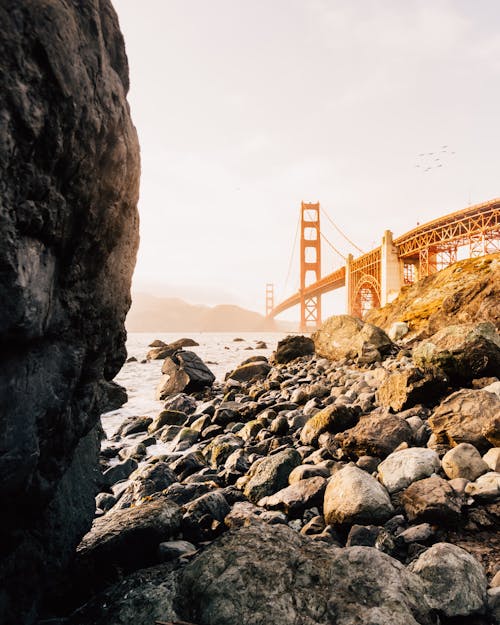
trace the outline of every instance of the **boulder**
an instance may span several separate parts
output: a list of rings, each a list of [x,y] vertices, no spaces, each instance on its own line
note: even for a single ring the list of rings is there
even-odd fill
[[[405,322],[394,322],[390,327],[387,333],[389,337],[392,341],[398,341],[402,339],[409,331],[409,325]]]
[[[152,433],[156,432],[166,425],[173,425],[182,426],[187,419],[187,415],[183,412],[177,410],[165,409],[160,412],[152,419],[150,420],[150,424],[148,428],[148,432]]]
[[[330,471],[325,465],[320,465],[302,464],[297,467],[290,473],[289,478],[289,483],[292,484],[302,480],[306,480],[310,478],[320,476],[325,478],[330,476]]]
[[[113,581],[124,572],[130,572],[157,562],[159,543],[173,537],[180,531],[182,515],[179,506],[162,496],[157,496],[139,506],[108,512],[105,516],[95,520],[91,530],[83,539],[78,547],[75,580],[79,580],[77,591],[97,591]]]
[[[166,462],[160,461],[150,465],[145,465],[135,470],[130,476],[130,483],[124,491],[116,507],[117,509],[129,507],[154,494],[162,491],[167,488],[172,484],[179,481],[174,471],[170,468]]]
[[[274,364],[285,364],[297,358],[314,354],[314,343],[312,339],[308,337],[300,335],[289,335],[278,342],[276,350],[272,355],[271,359]]]
[[[347,453],[357,458],[364,456],[372,456],[384,458],[396,449],[403,442],[410,443],[412,439],[412,430],[406,421],[398,416],[383,412],[375,411],[369,415],[362,416],[356,426],[336,435],[336,439]]]
[[[453,380],[463,382],[484,376],[496,374],[500,369],[500,337],[493,323],[489,322],[474,324],[452,325],[443,328],[427,340],[422,342],[413,349],[413,359],[416,365],[425,369],[439,369],[443,371]]]
[[[423,478],[429,477],[434,473],[438,472],[441,466],[438,454],[434,451],[426,448],[409,448],[394,452],[387,457],[383,462],[378,465],[378,477],[380,481],[391,494],[406,488],[412,483]]]
[[[185,540],[171,540],[159,544],[158,548],[159,550],[160,559],[165,562],[177,559],[185,556],[194,554],[196,551],[196,547],[191,543]]]
[[[163,347],[167,345],[165,342],[159,339],[154,339],[149,345],[149,347]]]
[[[431,606],[448,617],[464,617],[484,612],[486,605],[487,580],[481,564],[470,554],[462,548],[448,543],[441,542],[435,544],[410,563],[407,569],[420,576],[426,585],[425,597]]]
[[[497,413],[487,419],[482,428],[481,433],[484,438],[492,445],[500,448],[500,411],[497,411]]]
[[[294,449],[286,449],[261,460],[254,470],[253,466],[251,472],[251,476],[244,489],[245,496],[251,501],[256,503],[264,497],[271,495],[284,488],[288,485],[288,478],[291,471],[301,463],[301,458],[298,452]]]
[[[129,458],[121,462],[115,464],[108,469],[103,474],[103,480],[106,486],[109,487],[120,481],[125,480],[137,469],[138,465],[137,461],[132,458]]]
[[[296,518],[301,516],[305,510],[321,504],[326,487],[327,481],[324,477],[317,476],[298,481],[272,495],[262,498],[257,504],[271,510],[276,510],[284,512],[291,518]]]
[[[156,345],[151,344],[150,347],[154,347],[146,355],[146,360],[161,360],[173,355],[177,351],[185,347],[200,346],[197,342],[192,339],[186,338],[182,338],[168,344],[161,341],[155,341],[152,343],[159,343]]]
[[[271,524],[282,524],[286,523],[286,517],[283,513],[279,512],[268,511],[253,504],[247,501],[237,502],[232,506],[230,513],[225,517],[224,524],[230,529],[234,529],[249,525],[257,521],[265,522]]]
[[[153,420],[150,416],[132,416],[125,419],[115,433],[114,436],[127,436],[129,435],[147,431],[149,426]]]
[[[324,432],[338,433],[354,426],[358,420],[358,412],[351,407],[334,404],[328,406],[318,412],[307,421],[301,432],[300,439],[303,444],[308,445],[316,445],[319,436]]]
[[[239,449],[243,446],[243,440],[241,437],[228,433],[226,434],[221,434],[212,439],[208,445],[203,449],[203,454],[207,461],[213,468],[217,468],[224,464],[230,455],[235,451]]]
[[[394,541],[388,531],[383,527],[371,525],[353,525],[350,530],[346,542],[346,547],[360,546],[373,547],[385,553],[391,553],[395,547]]]
[[[172,410],[182,412],[187,415],[191,415],[196,411],[198,404],[195,398],[185,393],[179,393],[167,398],[164,404],[164,410]]]
[[[0,6],[1,137],[0,142],[1,217],[0,276],[0,332],[1,356],[0,379],[0,459],[2,514],[2,542],[0,562],[0,622],[21,624],[35,620],[39,596],[67,565],[79,540],[92,524],[98,480],[99,418],[107,399],[107,387],[126,359],[124,319],[130,304],[130,284],[138,242],[137,201],[140,169],[138,140],[126,99],[129,85],[127,60],[116,14],[109,0],[90,0],[84,4],[8,0]]]
[[[407,516],[410,521],[427,522],[441,524],[451,524],[457,521],[460,515],[463,501],[457,494],[447,481],[437,476],[433,476],[412,483],[403,493],[401,497],[401,502]]]
[[[437,372],[425,372],[416,367],[413,367],[393,372],[388,375],[379,387],[376,393],[376,398],[379,405],[388,408],[390,408],[396,412],[407,409],[420,403],[433,403],[443,395],[448,386],[448,382],[445,376]]]
[[[103,413],[119,409],[122,406],[128,401],[128,395],[126,389],[119,384],[113,381],[106,381],[102,383],[102,390],[105,395],[105,399],[103,400],[101,409]]]
[[[177,581],[178,575],[171,564],[163,564],[135,572],[98,594],[71,615],[67,625],[122,625],[127,622],[136,625],[151,625],[158,621],[177,621],[178,615],[175,609],[175,601],[177,597]],[[53,624],[57,625],[58,621]]]
[[[477,448],[481,452],[485,451],[492,445],[483,432],[483,428],[487,428],[492,418],[500,417],[500,399],[494,394],[481,390],[463,389],[452,394],[437,407],[428,422],[439,443],[454,447],[460,443],[469,443]]]
[[[271,369],[271,366],[266,361],[260,360],[245,363],[241,365],[228,374],[228,378],[242,382],[249,382],[265,378]]]
[[[222,492],[218,491],[214,491],[205,494],[192,501],[185,506],[182,521],[182,529],[183,535],[186,539],[198,542],[203,540],[212,539],[225,528],[223,525],[224,518],[228,515],[231,509],[227,501]],[[217,522],[214,526],[214,521]]]
[[[317,354],[330,360],[354,359],[372,354],[365,362],[373,362],[379,360],[391,350],[393,343],[383,330],[358,318],[347,315],[330,316],[312,336]]]
[[[483,456],[483,460],[491,471],[500,472],[500,447],[496,447],[491,449]]]
[[[348,465],[336,472],[330,480],[326,489],[323,506],[325,520],[327,524],[382,523],[388,520],[394,512],[389,496],[385,488],[374,478],[364,471],[352,465]]]
[[[496,500],[500,494],[500,473],[490,471],[490,472],[484,474],[477,478],[475,482],[472,482],[466,485],[465,492],[469,495],[479,500],[492,501]]]
[[[180,593],[185,611],[183,618],[194,623],[209,623],[213,625],[254,625],[262,623],[277,625],[327,625],[334,623],[350,625],[430,625],[433,621],[424,594],[425,587],[420,577],[408,571],[402,564],[377,550],[366,547],[339,549],[303,536],[283,525],[269,525],[258,522],[223,535],[181,571]]]
[[[184,391],[187,393],[199,391],[212,385],[215,380],[215,376],[194,352],[184,351],[178,351],[165,359],[162,368],[162,377],[156,391],[156,399],[161,400]]]
[[[464,478],[470,481],[473,481],[482,474],[487,472],[489,468],[482,458],[479,452],[474,446],[467,443],[460,443],[445,454],[442,459],[442,466],[444,471],[449,479],[460,478]]]

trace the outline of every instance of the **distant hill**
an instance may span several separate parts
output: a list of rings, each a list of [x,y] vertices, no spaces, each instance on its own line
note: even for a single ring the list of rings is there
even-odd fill
[[[190,304],[178,298],[158,297],[143,293],[138,293],[133,296],[132,305],[126,320],[126,327],[129,332],[178,332],[193,331],[202,332],[247,331],[291,331],[297,328],[295,324],[286,322],[269,322],[264,316],[252,311],[233,305],[219,305],[212,307]]]

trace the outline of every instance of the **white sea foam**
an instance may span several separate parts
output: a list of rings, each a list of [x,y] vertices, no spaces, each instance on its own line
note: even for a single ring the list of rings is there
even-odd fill
[[[112,435],[126,417],[144,415],[155,416],[161,409],[164,403],[155,400],[155,390],[161,378],[161,368],[163,361],[159,360],[142,363],[149,349],[148,345],[156,338],[168,343],[183,337],[189,337],[200,343],[198,347],[184,348],[196,352],[213,372],[217,380],[223,381],[226,373],[232,370],[245,359],[254,355],[262,355],[269,356],[275,348],[278,341],[286,335],[283,333],[274,333],[264,332],[260,333],[172,333],[168,334],[130,333],[127,342],[128,356],[137,358],[138,362],[126,363],[114,380],[126,388],[128,393],[128,402],[119,409],[102,415],[103,426],[108,436]],[[256,342],[262,340],[267,344],[267,349],[255,349]],[[239,343],[232,340],[237,337],[245,339]],[[249,347],[255,348],[252,350],[245,349]]]

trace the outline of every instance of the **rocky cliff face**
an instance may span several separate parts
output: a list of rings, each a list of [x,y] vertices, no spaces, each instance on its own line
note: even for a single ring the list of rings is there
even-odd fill
[[[124,319],[130,304],[129,289],[138,241],[137,201],[139,177],[139,148],[126,100],[128,85],[128,66],[118,20],[109,0],[88,0],[83,3],[62,3],[55,0],[4,0],[0,6],[0,221],[0,356],[0,490],[3,530],[0,537],[0,622],[33,622],[41,589],[63,566],[92,520],[97,469],[98,423],[107,381],[113,378],[125,360]]]
[[[500,296],[500,253],[460,261],[403,289],[397,299],[382,308],[369,310],[365,320],[388,331],[394,322],[406,322],[409,327],[409,334],[404,338],[427,338],[439,330],[453,324],[458,324],[491,321],[500,330],[500,316],[498,304]]]

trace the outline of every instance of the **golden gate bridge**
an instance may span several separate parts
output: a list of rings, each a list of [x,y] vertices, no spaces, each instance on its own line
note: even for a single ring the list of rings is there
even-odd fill
[[[396,298],[402,287],[438,271],[457,261],[460,253],[463,257],[474,257],[500,252],[500,197],[441,217],[421,225],[396,238],[389,229],[383,233],[380,245],[365,253],[339,228],[318,203],[301,203],[300,220],[300,286],[298,291],[276,305],[273,283],[266,284],[266,317],[272,319],[287,309],[300,305],[300,331],[313,330],[321,324],[321,295],[346,286],[345,310],[349,314],[361,317],[369,308],[383,306]],[[338,232],[361,254],[357,257],[350,253],[345,256],[325,237],[320,228],[320,211]],[[321,243],[322,239],[343,259],[344,264],[329,274],[321,277]]]

